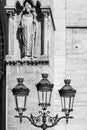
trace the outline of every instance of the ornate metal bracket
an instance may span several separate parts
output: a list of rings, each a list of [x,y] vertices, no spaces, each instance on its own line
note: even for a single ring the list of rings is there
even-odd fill
[[[44,130],[46,130],[48,128],[54,127],[56,124],[57,126],[57,124],[60,120],[65,118],[66,119],[66,123],[68,123],[68,119],[70,118],[70,119],[74,118],[71,116],[70,117],[68,113],[66,116],[58,117],[58,114],[54,117],[49,116],[50,111],[49,113],[49,111],[46,112],[42,111],[44,112],[40,111],[39,110],[40,115],[36,117],[31,114],[30,113],[30,117],[26,116],[24,116],[21,114],[18,115],[20,116],[15,116],[16,118],[20,118],[20,123],[22,123],[22,118],[26,118],[30,121],[33,126],[40,128]]]

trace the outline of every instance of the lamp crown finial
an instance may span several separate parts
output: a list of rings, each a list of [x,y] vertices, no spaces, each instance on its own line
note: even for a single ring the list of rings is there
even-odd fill
[[[70,84],[71,80],[69,79],[65,79],[64,82],[66,84]]]
[[[42,77],[43,79],[47,79],[48,75],[47,73],[42,73]]]
[[[25,78],[17,78],[17,80],[19,84],[22,83],[23,83],[24,79]]]

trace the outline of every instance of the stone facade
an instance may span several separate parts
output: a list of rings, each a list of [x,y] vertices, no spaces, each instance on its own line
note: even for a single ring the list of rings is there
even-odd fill
[[[77,93],[74,106],[74,113],[73,111],[74,118],[67,127],[67,129],[76,129],[83,130],[87,129],[87,123],[86,125],[87,120],[86,116],[87,110],[87,94],[86,84],[87,84],[86,79],[87,73],[86,74],[87,69],[86,67],[87,61],[87,35],[86,37],[87,31],[87,18],[86,14],[87,10],[86,5],[87,5],[87,1],[83,0],[77,1],[74,0],[70,1],[68,0],[67,3],[66,24],[66,59],[66,75],[71,78],[72,82],[72,85],[77,89]]]
[[[24,130],[32,129],[30,130],[37,129],[32,125],[25,119],[24,119],[22,124],[20,126],[20,122],[19,119],[15,118],[14,116],[18,114],[15,110],[15,105],[14,98],[11,91],[13,87],[17,84],[17,78],[24,78],[24,84],[30,89],[30,93],[28,98],[27,101],[27,108],[26,112],[23,113],[26,115],[30,115],[30,113],[34,114],[34,115],[38,116],[38,111],[42,109],[38,106],[38,99],[36,87],[35,85],[42,79],[41,74],[44,73],[48,73],[49,75],[48,79],[53,83],[54,83],[54,32],[55,28],[53,20],[51,8],[50,9],[48,5],[45,7],[44,3],[41,7],[41,10],[44,16],[44,29],[39,31],[40,27],[38,28],[39,32],[38,41],[36,41],[40,44],[43,42],[44,46],[44,48],[43,53],[39,53],[42,54],[35,58],[31,58],[25,57],[21,59],[19,46],[16,38],[16,34],[19,21],[20,17],[18,17],[15,11],[14,2],[14,1],[10,3],[7,0],[7,4],[5,8],[8,15],[9,23],[9,33],[8,37],[9,43],[8,55],[6,55],[6,130],[20,130],[26,129]],[[41,37],[41,32],[44,33],[43,37],[43,41],[42,41],[40,41]],[[40,52],[40,47],[37,46],[37,52]]]
[[[17,82],[16,78],[20,77],[20,76],[24,78],[24,84],[31,90],[27,104],[28,108],[25,114],[29,114],[31,112],[36,115],[38,115],[38,110],[41,110],[38,106],[37,95],[35,85],[41,78],[41,73],[46,72],[50,73],[49,74],[49,80],[51,80],[54,84],[53,94],[52,99],[52,104],[50,108],[51,114],[54,115],[59,112],[59,116],[63,116],[63,113],[61,111],[61,103],[60,98],[58,93],[58,89],[59,89],[64,85],[63,80],[66,78],[71,79],[71,84],[77,91],[77,92],[74,104],[74,111],[70,114],[75,118],[70,120],[69,119],[69,124],[67,126],[65,121],[61,120],[58,125],[50,129],[51,130],[58,130],[56,129],[65,130],[78,130],[76,129],[82,130],[86,130],[87,128],[87,123],[86,125],[87,119],[86,115],[87,113],[87,90],[86,86],[87,66],[86,68],[87,60],[87,44],[86,46],[87,38],[87,18],[86,14],[87,10],[87,1],[85,0],[53,0],[45,2],[44,0],[42,2],[43,6],[50,5],[52,9],[56,28],[55,35],[55,39],[54,36],[54,29],[52,25],[53,25],[51,20],[51,25],[50,32],[51,32],[49,48],[49,57],[48,59],[44,59],[34,60],[26,61],[28,60],[21,60],[20,58],[20,54],[18,54],[19,51],[17,46],[14,47],[16,52],[15,53],[15,59],[14,57],[6,56],[7,65],[6,82],[7,80],[6,91],[6,121],[7,127],[6,125],[7,130],[26,130],[30,129],[31,130],[38,129],[32,126],[29,122],[24,119],[22,124],[20,124],[19,119],[14,118],[14,117],[17,113],[14,109],[15,105],[13,96],[11,90],[17,83]],[[14,0],[10,2],[7,0],[7,3],[6,1],[8,7],[12,7],[12,8],[14,12]],[[14,44],[13,37],[11,37],[10,42]],[[11,48],[12,53],[14,53],[14,49]]]
[[[87,5],[87,1],[83,0],[68,0],[66,1],[62,0],[57,1],[55,0],[54,9],[55,23],[56,25],[57,24],[56,28],[56,30],[60,29],[62,33],[60,34],[56,31],[55,38],[56,38],[56,35],[58,39],[59,40],[55,39],[55,47],[56,45],[59,49],[58,51],[56,47],[55,53],[60,53],[57,55],[55,55],[55,61],[57,58],[57,62],[56,60],[55,65],[57,65],[57,67],[55,67],[55,84],[57,84],[55,87],[55,89],[57,89],[61,87],[63,82],[63,78],[67,78],[71,79],[71,84],[75,89],[76,87],[77,92],[74,104],[74,111],[70,114],[73,115],[74,119],[70,120],[68,125],[62,125],[62,122],[60,122],[58,127],[58,129],[56,125],[55,129],[68,130],[78,130],[76,129],[82,130],[86,130],[87,128],[87,123],[86,125],[87,120],[86,116],[87,110],[87,98],[86,77],[87,73],[86,75],[87,67],[86,69],[87,61],[87,43],[86,45],[87,39],[87,35],[86,37],[87,29],[87,18],[86,14],[87,10],[86,5]],[[56,107],[55,106],[55,110],[58,109],[58,104],[56,109]],[[64,58],[61,57],[60,54],[63,55]],[[58,66],[59,64],[61,64],[59,67],[58,69]],[[60,77],[62,77],[62,80],[60,80]],[[60,10],[57,12],[58,8]],[[60,25],[56,23],[59,23],[60,21]],[[64,40],[64,42],[62,42],[63,38]],[[58,44],[58,43],[60,43],[59,47]],[[60,39],[61,41],[59,42],[58,42]],[[64,29],[63,31],[61,30]],[[62,50],[64,51],[59,51]],[[61,61],[63,62],[58,62]],[[59,105],[58,101],[57,102]],[[57,4],[58,2],[58,6]],[[59,35],[59,39],[58,37]]]

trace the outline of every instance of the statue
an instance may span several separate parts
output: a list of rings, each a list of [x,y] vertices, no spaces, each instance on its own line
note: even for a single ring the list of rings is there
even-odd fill
[[[35,10],[33,6],[33,3],[29,0],[25,0],[23,4],[23,10],[21,12],[21,18],[20,23],[18,27],[17,34],[17,38],[19,42],[20,46],[21,58],[27,57],[31,57],[31,58],[35,57],[34,52],[35,54],[34,50],[35,52],[35,45],[36,39],[35,41],[36,37],[36,15]]]

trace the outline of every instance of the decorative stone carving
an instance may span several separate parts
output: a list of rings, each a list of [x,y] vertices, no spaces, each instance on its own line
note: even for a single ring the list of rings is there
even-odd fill
[[[49,65],[49,60],[18,60],[16,61],[12,60],[8,60],[7,62],[6,60],[6,65],[10,65],[14,66],[19,65],[29,65],[33,66],[42,65]]]
[[[36,14],[35,10],[33,6],[33,3],[31,1],[27,0],[25,0],[23,4],[23,8],[22,12],[21,10],[22,8],[20,5],[20,10],[19,8],[18,13],[21,11],[21,16],[20,22],[17,30],[17,38],[19,42],[20,46],[21,56],[21,58],[28,57],[34,58],[35,56],[35,52],[36,36],[37,31],[36,33],[37,29],[36,28]]]
[[[33,0],[16,0],[15,3],[15,8],[13,7],[6,8],[6,10],[9,15],[9,55],[11,54],[14,58],[14,60],[24,59],[28,60],[33,59],[48,59],[49,55],[50,38],[51,34],[50,30],[48,26],[49,25],[53,26],[53,27],[55,31],[55,27],[52,15],[51,9],[49,6],[42,8],[41,3],[37,0],[36,4],[34,5],[32,1]],[[21,1],[23,2],[20,2]]]

